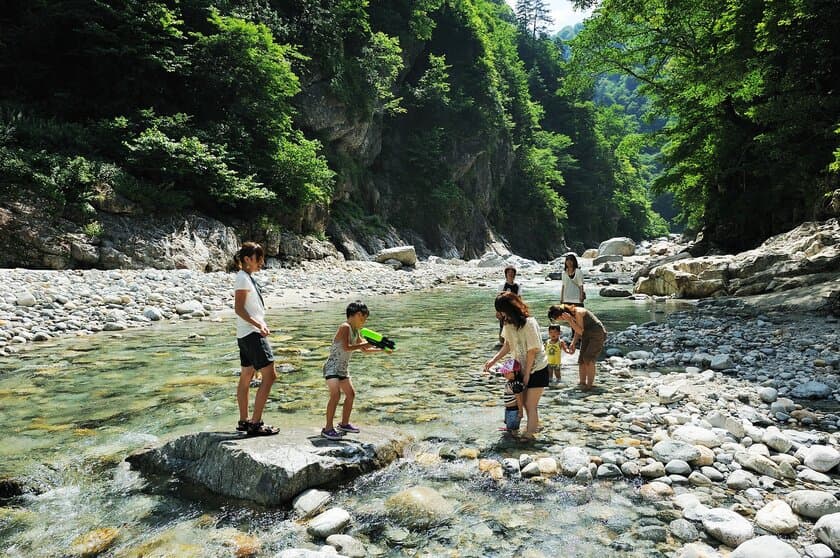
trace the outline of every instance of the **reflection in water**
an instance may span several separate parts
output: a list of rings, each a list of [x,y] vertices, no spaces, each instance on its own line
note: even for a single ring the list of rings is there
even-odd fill
[[[44,493],[19,498],[13,507],[0,507],[0,549],[12,556],[52,556],[57,548],[71,548],[75,538],[100,527],[119,527],[118,555],[229,556],[239,536],[249,532],[267,552],[307,540],[284,510],[263,510],[202,495],[172,479],[142,479],[121,461],[131,451],[162,438],[199,430],[233,430],[237,415],[234,394],[238,364],[232,319],[161,325],[147,329],[42,343],[14,361],[0,361],[0,417],[6,430],[0,449],[0,477],[24,477]],[[599,556],[639,513],[627,496],[608,486],[581,487],[558,484],[551,491],[527,481],[498,485],[475,472],[473,463],[460,460],[424,467],[407,459],[337,492],[336,500],[354,515],[354,533],[383,555],[401,555],[406,552],[435,555],[458,547],[462,556],[508,555],[523,548],[537,548],[550,555]],[[350,364],[358,395],[352,422],[396,424],[419,440],[415,453],[437,453],[440,443],[489,448],[489,457],[504,458],[547,449],[498,438],[501,423],[500,384],[480,374],[482,364],[492,353],[497,331],[492,304],[494,291],[453,287],[431,292],[365,299],[371,310],[369,326],[397,341],[398,351],[391,354],[356,354]],[[267,422],[321,429],[326,397],[320,369],[347,301],[268,312],[281,373],[266,410]],[[405,485],[428,484],[460,507],[455,523],[422,533],[400,531],[387,523],[382,510],[383,500]],[[612,331],[663,316],[648,305],[600,298],[593,292],[586,302]],[[547,306],[556,301],[557,283],[529,285],[525,296],[534,314],[545,326]],[[541,413],[560,416],[567,396],[562,391],[545,397]],[[570,431],[563,443],[581,443],[582,435]],[[565,377],[570,384],[577,371],[568,370]]]

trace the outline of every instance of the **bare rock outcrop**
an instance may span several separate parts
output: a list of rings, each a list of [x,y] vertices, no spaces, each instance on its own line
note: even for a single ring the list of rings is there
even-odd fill
[[[156,448],[142,450],[131,455],[127,459],[131,466],[144,472],[173,474],[185,480],[197,483],[218,494],[271,506],[286,504],[306,489],[322,486],[332,486],[347,482],[363,474],[385,466],[401,456],[410,437],[390,429],[373,427],[338,441],[329,441],[318,436],[313,430],[285,429],[280,435],[264,437],[247,437],[243,435],[217,432],[204,432],[182,436]]]
[[[807,288],[820,292],[826,306],[831,304],[833,293],[840,292],[840,222],[835,218],[824,222],[807,222],[788,232],[770,238],[757,248],[735,255],[688,258],[684,255],[643,271],[636,278],[635,293],[696,298],[731,295],[737,296],[764,295]],[[776,297],[778,303],[784,302]]]

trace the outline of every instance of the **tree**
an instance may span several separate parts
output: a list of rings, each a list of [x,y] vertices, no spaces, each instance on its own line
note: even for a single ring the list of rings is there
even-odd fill
[[[572,43],[571,75],[565,86],[581,90],[591,86],[593,76],[617,71],[637,78],[641,91],[653,100],[652,113],[669,121],[664,130],[664,170],[655,187],[673,192],[690,227],[707,227],[707,237],[729,251],[752,247],[770,235],[785,231],[813,215],[825,192],[837,186],[839,176],[829,167],[839,140],[834,133],[840,112],[840,72],[830,71],[840,61],[840,43],[834,37],[833,22],[840,20],[840,4],[829,0],[764,2],[760,0],[724,3],[717,0],[605,0]]]
[[[516,7],[516,16],[519,27],[529,34],[532,39],[537,39],[541,34],[546,33],[553,22],[547,2],[544,0],[517,0]]]

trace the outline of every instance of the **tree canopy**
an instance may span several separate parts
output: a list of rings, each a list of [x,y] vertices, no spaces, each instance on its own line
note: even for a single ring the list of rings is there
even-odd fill
[[[826,193],[838,187],[837,156],[840,121],[840,41],[836,41],[834,23],[840,19],[840,4],[831,0],[775,1],[666,0],[578,2],[599,7],[571,43],[570,73],[565,87],[572,92],[591,88],[595,76],[619,72],[637,80],[643,93],[651,99],[651,116],[664,119],[662,172],[653,185],[659,192],[672,191],[688,225],[696,229],[706,226],[707,238],[728,250],[745,249],[818,214]]]

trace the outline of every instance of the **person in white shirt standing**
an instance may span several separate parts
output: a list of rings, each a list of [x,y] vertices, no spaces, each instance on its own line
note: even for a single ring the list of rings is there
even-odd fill
[[[244,432],[250,436],[264,436],[277,434],[280,429],[264,424],[262,414],[276,375],[273,351],[267,337],[271,333],[265,321],[265,307],[259,286],[253,278],[252,273],[259,271],[264,264],[264,250],[259,244],[245,241],[234,257],[239,270],[234,283],[234,308],[236,316],[236,333],[240,356],[241,372],[237,389],[237,401],[239,409],[239,420],[236,430]],[[250,383],[256,371],[261,372],[262,380],[256,394],[252,416],[248,416]]]
[[[561,303],[584,307],[585,293],[583,283],[583,273],[574,254],[567,254],[564,263],[564,269],[562,274]]]

